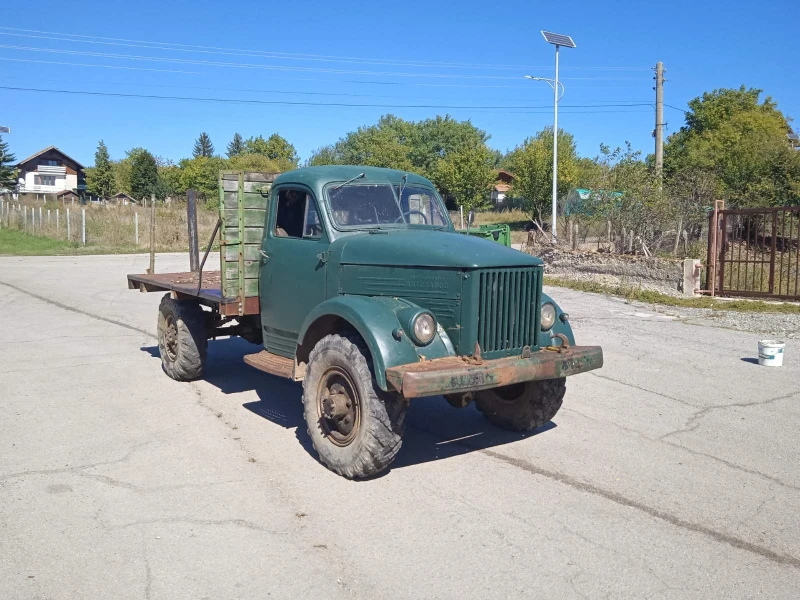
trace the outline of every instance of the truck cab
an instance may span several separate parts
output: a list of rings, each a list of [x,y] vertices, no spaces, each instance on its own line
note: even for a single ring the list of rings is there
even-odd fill
[[[568,315],[542,291],[542,260],[494,242],[456,232],[435,186],[425,178],[405,171],[359,166],[325,166],[298,169],[248,187],[244,174],[221,180],[221,248],[220,301],[203,301],[202,295],[173,289],[158,321],[164,371],[179,380],[201,376],[205,351],[198,348],[193,366],[176,370],[182,347],[204,344],[210,330],[220,336],[222,321],[232,321],[231,335],[246,331],[248,339],[261,344],[261,350],[245,357],[246,363],[269,373],[302,381],[304,413],[312,441],[324,465],[349,479],[368,477],[388,468],[401,446],[405,415],[413,398],[442,395],[453,406],[464,407],[472,402],[495,425],[519,431],[540,427],[553,418],[563,402],[566,377],[603,366],[601,348],[576,346]],[[195,307],[186,320],[174,308],[183,302]],[[224,309],[238,293],[238,315]]]

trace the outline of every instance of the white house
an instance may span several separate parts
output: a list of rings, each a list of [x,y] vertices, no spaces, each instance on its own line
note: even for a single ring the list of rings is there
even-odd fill
[[[84,166],[64,153],[54,146],[50,146],[17,164],[19,181],[19,193],[54,194],[70,189],[80,195],[86,190]]]

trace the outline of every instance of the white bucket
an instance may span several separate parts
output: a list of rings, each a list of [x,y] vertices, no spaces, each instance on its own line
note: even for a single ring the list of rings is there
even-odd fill
[[[760,365],[765,366],[779,367],[782,366],[785,346],[785,342],[774,340],[761,340],[758,344],[758,361]]]

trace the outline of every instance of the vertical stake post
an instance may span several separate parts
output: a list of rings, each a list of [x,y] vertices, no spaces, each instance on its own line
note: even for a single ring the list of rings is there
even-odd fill
[[[187,213],[190,268],[191,272],[199,272],[199,252],[198,231],[196,205],[196,194],[194,189],[187,190]]]
[[[155,266],[155,222],[156,218],[155,199],[155,195],[151,194],[151,208],[150,231],[150,265],[148,270],[148,274],[154,274]]]

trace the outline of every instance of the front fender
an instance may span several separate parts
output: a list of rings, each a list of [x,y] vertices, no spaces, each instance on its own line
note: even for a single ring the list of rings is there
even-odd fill
[[[440,328],[436,336],[430,344],[422,347],[416,346],[405,332],[398,340],[392,334],[393,330],[401,326],[397,316],[398,311],[417,305],[402,299],[383,297],[355,296],[340,296],[328,300],[318,305],[307,317],[301,329],[298,343],[303,344],[307,334],[318,320],[333,315],[346,321],[359,333],[366,343],[372,356],[375,378],[380,388],[385,391],[389,390],[386,379],[386,368],[415,363],[425,359],[439,358],[453,355],[452,346],[446,333]]]
[[[559,345],[562,343],[557,339],[550,339],[553,334],[564,334],[567,338],[571,346],[575,346],[575,339],[570,324],[561,320],[561,316],[564,312],[554,300],[546,294],[542,293],[542,304],[549,302],[555,305],[557,317],[554,325],[549,331],[539,331],[539,346],[542,348],[553,345]]]

